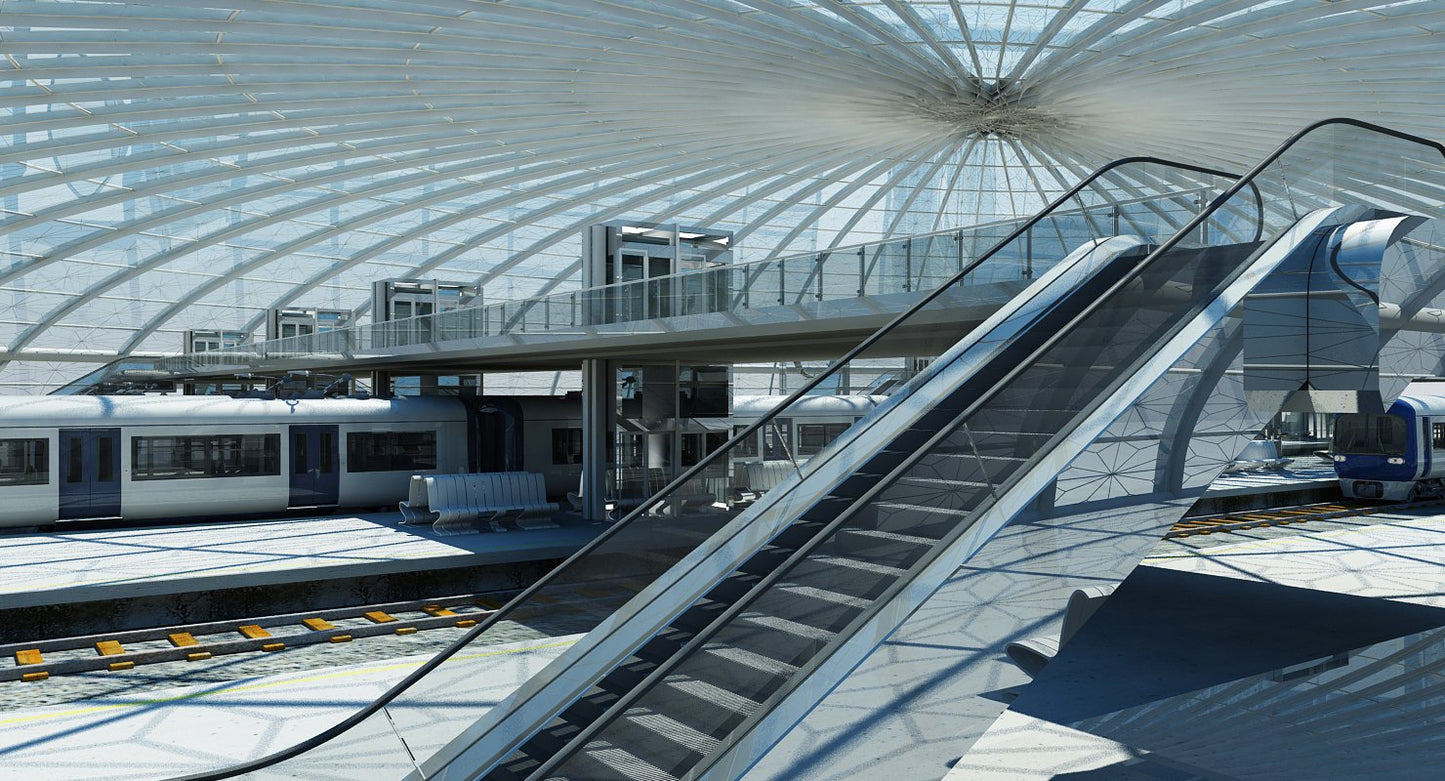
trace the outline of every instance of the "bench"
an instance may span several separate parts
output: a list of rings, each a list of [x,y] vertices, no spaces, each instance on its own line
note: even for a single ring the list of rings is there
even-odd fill
[[[1225,467],[1223,473],[1228,474],[1265,469],[1281,469],[1293,462],[1294,458],[1280,457],[1280,442],[1276,440],[1251,440],[1240,454]]]
[[[755,462],[745,462],[740,465],[743,479],[737,489],[739,499],[744,502],[753,502],[766,492],[775,488],[790,476],[798,473],[801,465],[795,466],[793,462],[788,460],[770,460]]]
[[[405,523],[431,523],[434,531],[445,534],[466,532],[480,528],[480,523],[497,532],[507,531],[506,523],[521,529],[553,528],[557,525],[549,519],[539,522],[527,522],[531,518],[550,516],[559,510],[559,504],[546,501],[544,476],[538,473],[516,472],[494,472],[469,474],[413,476],[407,501],[398,504]]]

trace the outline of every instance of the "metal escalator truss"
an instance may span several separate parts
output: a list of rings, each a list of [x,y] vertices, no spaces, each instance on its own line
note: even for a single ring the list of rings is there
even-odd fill
[[[940,404],[790,525],[770,544],[736,569],[589,692],[486,777],[560,779],[737,777],[914,609],[943,579],[1015,516],[1143,393],[1238,307],[1247,293],[1296,252],[1314,252],[1319,231],[1359,217],[1363,208],[1324,208],[1309,214],[1263,243],[1207,241],[1206,222],[1249,182],[1243,180],[1142,263],[1109,263],[940,400]],[[1250,174],[1256,177],[1279,157],[1283,149]],[[1197,246],[1184,243],[1199,228]]]
[[[807,473],[795,473],[649,586],[608,621],[604,631],[595,631],[564,653],[544,675],[531,680],[458,742],[452,757],[426,768],[435,773],[453,765],[490,764],[497,745],[534,733],[555,716],[555,701],[573,702],[570,718],[594,717],[612,694],[578,687],[578,680],[589,681],[584,668],[607,658],[626,671],[640,667],[625,660],[631,655],[655,655],[673,646],[668,640],[687,633],[664,631],[669,624],[693,622],[709,608],[679,618],[680,612],[716,591],[716,583],[750,555],[754,566],[765,570],[777,562],[788,541],[786,527],[799,514],[828,500],[829,491],[867,464],[869,455],[895,438],[898,429],[930,428],[938,417],[938,407],[924,390],[934,383],[956,384],[992,359],[1032,323],[1050,314],[1061,298],[1089,280],[1098,269],[1130,258],[1132,263],[1147,254],[1148,244],[1138,236],[1118,236],[1088,242],[1063,260],[938,359],[926,371],[810,462]],[[625,638],[651,639],[639,650]],[[696,691],[725,692],[726,687],[700,687]],[[546,738],[530,748],[556,747]]]
[[[695,777],[715,768],[718,777],[734,777],[827,691],[973,552],[1016,514],[1141,394],[1237,304],[1254,283],[1336,213],[1329,210],[1305,219],[1262,254],[1246,243],[1216,253],[1215,274],[1181,325],[1174,323],[1172,302],[1149,306],[1182,275],[1194,275],[1203,252],[1189,249],[1154,257],[1170,270],[1132,291],[1126,283],[1139,258],[1124,254],[1072,291],[1048,317],[1040,318],[958,387],[948,388],[935,407],[953,419],[939,427],[927,420],[905,432],[861,470],[873,483],[845,503],[847,481],[758,554],[672,623],[680,643],[652,642],[618,670],[597,685],[597,690],[619,695],[605,713],[593,715],[550,760],[533,767],[519,755],[516,777],[572,779]],[[1104,312],[1105,324],[1079,324],[1078,312],[1111,287],[1130,312]],[[1079,347],[1100,344],[1089,363],[1048,362]],[[1075,329],[1107,327],[1114,338],[1102,342]],[[1241,258],[1259,254],[1243,275],[1226,286]],[[576,725],[563,716],[551,729],[565,734]],[[1078,381],[1072,388],[1058,376],[1066,371]],[[1061,328],[1057,320],[1075,320],[1073,328]]]
[[[776,411],[734,435],[727,444],[432,660],[340,724],[278,754],[187,779],[205,781],[268,770],[285,777],[334,777],[341,772],[411,778],[563,777],[574,756],[602,762],[575,777],[735,777],[902,619],[933,579],[986,542],[1088,444],[1091,435],[1130,407],[1125,394],[1109,391],[1111,381],[1162,372],[1205,317],[1225,317],[1229,308],[1198,296],[1237,291],[1231,276],[1202,278],[1264,257],[1237,247],[1264,239],[1270,249],[1312,210],[1349,203],[1368,203],[1408,213],[1419,202],[1438,208],[1441,146],[1352,120],[1331,120],[1303,130],[1257,168],[1197,210],[1201,176],[1236,176],[1139,157],[1106,166],[997,243],[969,251],[977,260],[797,391]],[[1028,286],[1036,260],[1118,232],[1103,227],[1112,222],[1162,247],[1137,264],[1103,264],[1100,285],[1030,319],[1029,339],[975,340],[978,384],[952,394],[948,405],[917,406],[925,396],[900,397],[846,439],[881,438],[883,417],[909,411],[908,438],[874,453],[833,450],[795,467],[804,475],[751,511],[687,517],[668,512],[670,495],[698,490],[708,468],[861,356],[943,354],[955,340],[933,317],[972,274],[1013,273],[1020,290]],[[621,575],[637,584],[585,638],[500,703],[469,693],[468,667],[451,663],[506,636],[498,627],[604,576],[619,581],[618,563],[631,568]],[[1093,373],[1041,359],[1105,298],[1130,295],[1181,320],[1180,309],[1163,307],[1182,292],[1197,306],[1177,329],[1160,331],[1161,322],[1103,324],[1155,352],[1092,351]],[[1340,150],[1377,149],[1376,135],[1428,151],[1429,165],[1390,166],[1402,179],[1377,188],[1380,160],[1337,161]],[[686,665],[705,654],[716,666],[733,665],[736,678],[713,682]],[[790,638],[792,661],[750,644],[782,632]],[[499,768],[520,744],[539,735],[527,767]],[[1016,381],[1033,367],[1052,380],[1022,391]],[[1211,242],[1235,247],[1221,263],[1205,262]],[[1264,175],[1286,151],[1305,147],[1311,151]],[[585,717],[568,726],[548,722],[568,708]],[[676,702],[716,722],[691,725]],[[1366,138],[1325,138],[1321,130],[1348,129]],[[750,685],[752,696],[738,696],[733,682]],[[1185,190],[1181,170],[1196,178]],[[677,699],[654,702],[653,691]]]

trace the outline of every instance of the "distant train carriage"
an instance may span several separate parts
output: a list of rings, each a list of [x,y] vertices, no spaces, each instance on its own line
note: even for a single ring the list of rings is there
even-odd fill
[[[555,500],[578,487],[581,474],[582,436],[579,399],[568,397],[408,397],[389,400],[340,398],[291,400],[239,399],[223,396],[50,396],[0,399],[0,527],[33,527],[60,521],[119,517],[128,520],[265,516],[300,508],[383,507],[406,498],[411,474],[530,470],[544,475],[548,497]],[[885,397],[806,397],[732,456],[733,463],[775,463],[812,457]],[[682,466],[689,466],[725,439],[725,432],[682,433]],[[733,423],[747,425],[784,399],[775,397],[739,397]],[[772,484],[753,485],[736,483],[744,491],[764,491]]]
[[[1342,492],[1350,498],[1401,500],[1445,495],[1445,383],[1416,381],[1410,385],[1385,414],[1357,413],[1339,415],[1335,420],[1331,451]]]
[[[801,398],[769,425],[754,434],[750,441],[741,444],[734,459],[767,461],[795,459],[804,460],[818,453],[852,425],[886,400],[886,396],[855,395],[843,396],[818,395]],[[772,410],[785,400],[786,396],[739,396],[734,400],[733,411],[734,432],[738,432]]]
[[[266,400],[207,396],[54,396],[3,399],[0,415],[0,526],[32,526],[73,519],[120,517],[130,519],[272,514],[299,507],[382,506],[405,496],[409,476],[417,472],[459,472],[469,467],[468,410],[454,398]]]

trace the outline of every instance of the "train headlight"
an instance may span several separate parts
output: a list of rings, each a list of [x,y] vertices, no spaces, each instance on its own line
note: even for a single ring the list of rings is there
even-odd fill
[[[1346,457],[1343,455],[1334,455],[1333,460],[1338,463],[1346,462]]]
[[[1387,459],[1387,463],[1394,465],[1402,465],[1406,462],[1403,458],[1397,457],[1392,457]]]

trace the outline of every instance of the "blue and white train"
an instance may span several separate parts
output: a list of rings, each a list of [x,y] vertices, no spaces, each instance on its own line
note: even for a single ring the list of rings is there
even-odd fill
[[[1436,381],[1412,382],[1385,414],[1355,413],[1338,415],[1335,421],[1331,447],[1332,456],[1343,494],[1351,498],[1397,500],[1445,496],[1445,382]]]

